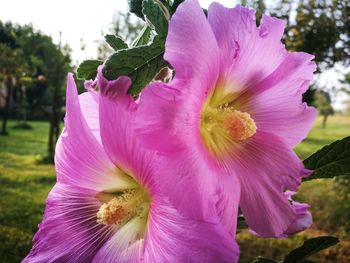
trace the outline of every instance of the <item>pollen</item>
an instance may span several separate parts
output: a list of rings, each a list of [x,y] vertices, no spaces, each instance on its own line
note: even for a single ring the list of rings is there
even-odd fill
[[[249,113],[245,112],[242,112],[238,110],[234,110],[230,112],[225,114],[224,122],[223,123],[226,131],[230,136],[233,140],[240,141],[246,140],[247,139],[251,137],[255,134],[257,129],[256,125],[254,121],[251,117]]]
[[[103,204],[100,208],[97,214],[97,222],[100,223],[108,225],[116,224],[117,225],[121,224],[127,213],[126,209],[125,208],[118,198],[114,197],[112,200],[107,203]]]
[[[102,224],[109,225],[123,225],[134,217],[142,215],[143,211],[147,208],[148,199],[143,192],[134,190],[127,190],[121,194],[112,198],[109,202],[102,204],[96,216],[97,218],[97,222]]]

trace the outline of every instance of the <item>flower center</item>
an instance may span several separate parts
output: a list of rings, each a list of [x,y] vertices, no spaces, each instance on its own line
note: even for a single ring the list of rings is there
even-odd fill
[[[249,113],[240,111],[231,106],[227,103],[213,108],[208,102],[202,110],[200,131],[203,141],[210,151],[219,156],[221,156],[231,152],[236,147],[238,147],[239,143],[253,136],[256,132],[257,128],[255,122]]]
[[[148,194],[144,191],[140,189],[130,189],[126,190],[119,195],[114,197],[108,202],[103,204],[100,208],[97,214],[97,222],[108,225],[112,225],[113,224],[118,225],[122,225],[134,218],[142,216],[149,208],[149,199]]]
[[[256,129],[257,129],[256,125],[254,121],[248,113],[239,111],[234,109],[231,113],[227,114],[227,115],[224,120],[224,127],[226,130],[234,140],[242,141],[251,137],[256,133]]]

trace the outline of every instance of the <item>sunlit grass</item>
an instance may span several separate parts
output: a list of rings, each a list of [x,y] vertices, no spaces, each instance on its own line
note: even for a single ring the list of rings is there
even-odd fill
[[[48,134],[48,123],[40,122],[30,122],[34,130],[26,130],[10,129],[15,123],[10,121],[9,126],[10,136],[0,136],[0,238],[0,262],[18,262],[24,257],[31,245],[32,236],[35,232],[43,214],[45,197],[55,182],[54,168],[53,165],[43,164],[38,164],[37,159],[37,155],[45,155],[46,151]]]

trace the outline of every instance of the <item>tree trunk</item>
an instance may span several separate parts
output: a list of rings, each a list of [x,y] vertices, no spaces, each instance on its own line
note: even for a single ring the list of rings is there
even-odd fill
[[[322,124],[322,127],[325,128],[326,127],[326,123],[328,118],[328,114],[324,115],[324,116]]]
[[[2,130],[2,134],[4,135],[8,135],[7,126],[7,122],[9,113],[11,98],[12,92],[13,80],[11,76],[7,76],[5,82],[6,89],[7,95],[5,101],[5,105],[3,119]]]
[[[26,98],[26,86],[22,85],[21,88],[21,123],[24,127],[27,126],[27,115]]]
[[[52,109],[50,123],[49,139],[48,146],[48,155],[51,161],[54,161],[55,150],[55,146],[59,136],[60,130],[59,126],[60,122],[60,115],[61,117],[60,110],[61,108],[59,94],[58,96],[59,90],[59,89],[57,85],[55,85],[53,97],[52,102]]]

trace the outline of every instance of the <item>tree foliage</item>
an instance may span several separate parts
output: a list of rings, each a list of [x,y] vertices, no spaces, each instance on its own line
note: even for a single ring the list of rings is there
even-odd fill
[[[7,94],[8,100],[12,97],[16,98],[14,92],[22,91],[29,94],[28,99],[28,103],[32,109],[37,106],[42,109],[51,121],[51,125],[49,139],[49,155],[53,155],[54,146],[59,135],[59,124],[61,117],[60,110],[63,102],[64,92],[63,86],[66,75],[70,68],[70,50],[68,46],[61,47],[61,44],[57,45],[53,42],[52,38],[38,31],[34,30],[32,26],[28,25],[22,26],[10,23],[0,23],[0,47],[8,53],[3,61],[2,70],[7,77],[11,77],[14,81],[7,81],[6,83],[14,82],[19,84],[20,89],[8,90]],[[9,107],[9,102],[5,108],[4,123],[6,123]],[[50,106],[51,110],[44,110],[43,103],[43,99],[46,94],[45,101],[47,106]],[[17,104],[24,106],[27,105],[22,102]],[[6,54],[2,51],[1,54]]]
[[[332,106],[331,99],[331,97],[329,93],[325,91],[321,90],[316,90],[314,94],[314,104],[318,110],[319,113],[324,117],[323,120],[323,127],[327,126],[326,125],[326,122],[329,115],[333,115],[334,114],[334,110]]]
[[[318,65],[319,71],[332,67],[336,62],[341,62],[345,65],[349,65],[350,61],[350,25],[350,2],[346,0],[337,0],[333,1],[323,0],[299,0],[295,1],[279,0],[275,4],[271,13],[276,16],[285,20],[287,25],[286,32],[284,40],[288,50],[295,51],[301,51],[310,53],[315,55],[315,60]],[[292,9],[294,5],[297,9]]]

